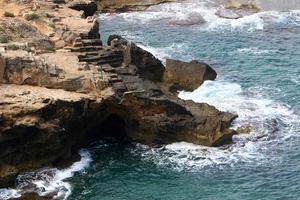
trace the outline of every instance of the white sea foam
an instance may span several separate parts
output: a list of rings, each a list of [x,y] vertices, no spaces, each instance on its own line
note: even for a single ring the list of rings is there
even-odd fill
[[[202,16],[206,23],[194,24],[200,27],[200,29],[206,30],[217,31],[222,30],[241,31],[239,30],[248,31],[263,30],[266,24],[267,24],[271,21],[273,23],[283,23],[285,24],[290,23],[300,25],[300,10],[293,10],[281,12],[277,11],[267,11],[251,14],[238,19],[227,19],[219,17],[215,13],[221,6],[213,1],[205,0],[200,1],[198,0],[186,0],[186,1],[174,3],[163,4],[150,7],[146,11],[142,12],[133,12],[110,15],[105,14],[100,16],[103,20],[108,20],[112,19],[116,17],[131,23],[133,27],[137,24],[159,23],[168,25],[177,24],[173,22],[184,20],[188,20],[190,17],[188,16]]]
[[[184,55],[184,59],[187,60],[192,60],[194,56],[190,55],[189,56],[188,46],[183,43],[174,43],[169,46],[168,46],[161,48],[154,48],[148,45],[137,44],[139,46],[147,51],[151,52],[153,55],[159,59],[164,62],[167,58],[171,58],[173,53],[176,52],[178,56],[179,55]]]
[[[194,171],[207,169],[213,167],[220,169],[227,167],[235,167],[241,164],[253,167],[266,164],[271,165],[280,163],[282,159],[277,152],[285,141],[297,135],[300,131],[299,116],[290,109],[287,105],[276,102],[267,98],[260,94],[261,90],[258,88],[243,89],[239,84],[225,81],[218,80],[216,81],[207,81],[201,86],[193,92],[180,92],[179,96],[183,99],[190,99],[196,102],[206,102],[224,111],[229,111],[238,114],[239,118],[234,123],[235,128],[245,124],[250,124],[253,128],[250,134],[238,135],[233,138],[233,144],[217,148],[206,147],[183,142],[171,144],[158,149],[152,149],[142,145],[137,145],[138,149],[135,153],[143,152],[141,154],[144,159],[152,161],[162,166],[167,166],[179,171],[184,170]]]
[[[228,146],[217,148],[213,148],[190,144],[185,142],[177,143],[165,146],[159,149],[152,149],[142,145],[136,145],[139,147],[134,152],[142,155],[144,159],[150,159],[159,165],[166,165],[179,170],[197,170],[212,167],[234,166],[243,163],[255,166],[262,164],[275,164],[280,162],[281,158],[277,151],[283,145],[287,145],[292,142],[283,142],[297,136],[299,132],[300,128],[299,122],[300,118],[289,106],[272,100],[264,95],[263,89],[259,88],[242,88],[239,84],[221,80],[205,82],[202,86],[193,92],[180,92],[179,97],[186,99],[191,99],[197,102],[205,102],[215,106],[220,110],[227,111],[238,114],[239,118],[235,120],[233,126],[236,128],[245,124],[250,124],[253,128],[250,134],[234,136],[234,144]],[[173,21],[185,19],[193,12],[202,16],[206,22],[205,24],[196,24],[192,27],[202,31],[253,31],[267,29],[269,25],[284,24],[300,24],[300,11],[268,11],[257,13],[237,19],[226,19],[218,17],[215,13],[220,7],[210,1],[188,0],[178,3],[163,4],[151,7],[144,12],[134,12],[115,15],[118,19],[131,23],[133,27],[145,24],[159,24],[163,26],[171,26]],[[187,55],[189,51],[184,44],[175,44],[168,47],[160,48],[153,48],[146,44],[142,44],[145,46],[141,46],[163,60],[178,51],[182,50],[185,59],[190,60],[195,59]],[[275,49],[262,49],[255,47],[237,49],[235,53],[241,54],[258,55],[270,55],[279,51]],[[141,37],[138,41],[144,41]],[[298,80],[292,80],[297,84]]]
[[[179,93],[179,97],[183,99],[190,99],[196,102],[205,102],[215,106],[219,109],[223,111],[227,111],[235,113],[239,115],[238,121],[244,122],[249,120],[257,123],[262,122],[262,119],[275,119],[277,118],[289,120],[294,116],[294,112],[287,105],[275,102],[274,101],[262,96],[258,88],[250,88],[243,90],[239,84],[225,81],[206,81],[205,83],[193,92],[185,92],[183,91]]]
[[[81,160],[77,162],[73,163],[71,167],[65,169],[61,169],[51,168],[39,170],[20,175],[17,178],[17,189],[0,189],[0,199],[4,199],[4,200],[17,197],[20,197],[23,193],[32,192],[38,193],[40,196],[44,196],[50,193],[55,192],[56,194],[54,199],[61,199],[66,200],[71,193],[72,188],[70,184],[66,180],[74,175],[74,173],[81,171],[85,168],[89,166],[89,165],[92,160],[90,154],[87,150],[80,150],[79,154],[81,155]]]
[[[238,53],[243,54],[258,55],[266,55],[274,53],[278,52],[276,51],[278,50],[265,49],[261,49],[257,47],[251,47],[247,48],[240,48],[236,50]]]
[[[17,198],[21,196],[17,190],[11,189],[0,189],[0,199],[2,200],[6,200],[14,198]]]

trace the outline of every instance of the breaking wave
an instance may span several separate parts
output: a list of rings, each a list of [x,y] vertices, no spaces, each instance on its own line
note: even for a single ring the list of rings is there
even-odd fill
[[[92,160],[90,153],[86,150],[80,150],[79,154],[81,155],[81,160],[72,164],[73,165],[66,169],[48,168],[39,170],[20,175],[17,178],[17,185],[16,189],[0,189],[0,199],[7,200],[7,199],[16,198],[21,196],[26,193],[32,193],[30,192],[36,193],[40,196],[44,196],[48,195],[52,192],[54,194],[53,199],[60,199],[64,200],[68,198],[71,193],[72,189],[71,185],[65,180],[72,177],[74,173],[79,172],[83,170],[88,167]]]
[[[201,86],[193,92],[187,92],[181,91],[178,97],[199,102],[204,102],[213,105],[223,111],[228,111],[238,114],[239,118],[234,123],[234,129],[245,124],[251,126],[251,132],[247,134],[238,135],[233,138],[233,144],[217,148],[214,148],[182,142],[167,145],[157,149],[152,149],[146,146],[138,144],[134,152],[142,155],[143,159],[150,160],[160,166],[170,167],[176,170],[183,171],[181,170],[195,171],[215,168],[222,169],[228,167],[237,167],[240,165],[252,167],[260,165],[274,165],[278,164],[282,161],[283,157],[280,153],[282,150],[287,148],[295,142],[295,137],[299,140],[300,126],[300,116],[296,113],[287,105],[281,103],[275,102],[260,94],[261,90],[257,88],[242,89],[240,84],[218,80],[216,81],[207,81]]]
[[[300,25],[300,10],[276,11],[267,11],[251,14],[244,15],[243,17],[236,19],[227,19],[217,16],[216,13],[222,6],[214,1],[208,0],[204,0],[200,1],[196,0],[186,0],[188,1],[157,5],[149,8],[143,12],[133,12],[117,14],[106,14],[100,15],[101,20],[111,20],[115,18],[118,18],[132,24],[133,28],[136,25],[152,23],[153,24],[157,23],[169,26],[173,26],[177,24],[181,25],[184,20],[184,24],[196,26],[205,31],[218,31],[222,30],[241,31],[239,30],[248,31],[263,30],[265,26],[271,23],[279,23],[296,25]],[[195,19],[198,15],[198,18],[203,18],[204,21]]]

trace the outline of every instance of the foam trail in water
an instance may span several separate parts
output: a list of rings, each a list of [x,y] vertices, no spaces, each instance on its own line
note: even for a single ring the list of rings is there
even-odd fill
[[[72,188],[70,184],[64,180],[73,176],[75,172],[78,172],[89,166],[89,165],[92,160],[90,154],[87,150],[80,150],[79,154],[81,155],[81,160],[72,164],[72,166],[66,169],[61,170],[54,168],[38,170],[38,171],[26,173],[17,177],[17,189],[0,189],[0,199],[4,199],[4,200],[12,198],[20,197],[23,193],[32,192],[38,193],[40,196],[44,196],[53,192],[55,193],[54,199],[67,199],[71,193]]]
[[[279,50],[264,49],[260,49],[257,47],[250,47],[248,48],[241,48],[237,49],[237,52],[243,54],[258,55],[267,55],[272,54],[277,52]]]

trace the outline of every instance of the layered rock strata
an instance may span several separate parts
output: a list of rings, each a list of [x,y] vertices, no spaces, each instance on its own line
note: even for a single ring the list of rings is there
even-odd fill
[[[230,113],[222,112],[207,104],[181,100],[176,96],[165,91],[166,85],[171,84],[176,80],[176,84],[186,87],[190,84],[184,79],[178,80],[170,78],[166,81],[165,76],[176,75],[177,70],[166,69],[161,62],[150,53],[119,36],[110,36],[108,45],[103,45],[98,30],[99,24],[95,21],[91,24],[87,19],[82,26],[69,25],[62,33],[60,28],[55,29],[54,37],[50,37],[50,42],[60,35],[57,41],[63,41],[67,44],[73,44],[62,49],[49,52],[24,49],[12,50],[8,49],[9,43],[5,46],[0,58],[0,182],[2,186],[12,185],[17,174],[43,166],[52,166],[64,160],[69,160],[81,146],[97,139],[108,137],[151,145],[185,141],[210,146],[218,146],[229,143],[236,132],[230,128],[231,123],[237,116]],[[216,74],[204,63],[181,63],[176,67],[182,72],[190,72],[194,70],[195,64],[206,72],[208,68],[212,75],[207,78],[203,74],[202,79],[196,78],[194,83],[193,88],[207,79],[213,79]],[[57,22],[54,27],[62,27],[62,22],[72,21],[69,15]],[[61,11],[73,13],[60,3]],[[90,28],[78,31],[75,27],[88,27]],[[63,37],[67,33],[70,37]],[[36,31],[42,34],[37,27]]]

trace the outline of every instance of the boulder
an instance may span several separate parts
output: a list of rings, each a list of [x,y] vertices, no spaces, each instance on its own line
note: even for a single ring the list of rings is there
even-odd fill
[[[230,9],[219,9],[215,14],[220,17],[222,18],[231,19],[237,19],[242,17],[244,17],[235,11]]]
[[[163,85],[168,88],[168,90],[172,92],[176,92],[180,90],[192,91],[196,89],[206,80],[213,80],[217,77],[217,73],[208,65],[206,63],[195,61],[189,62],[178,61],[180,60],[167,59],[166,64],[166,70],[164,74],[164,81]]]
[[[69,8],[80,11],[83,11],[85,17],[92,16],[96,13],[97,9],[97,5],[95,1],[91,0],[77,0],[70,2],[68,5]]]
[[[193,13],[190,13],[186,15],[182,18],[178,18],[170,21],[170,24],[175,25],[186,26],[197,25],[206,23],[205,19],[202,16],[202,15],[196,12],[191,12]]]

